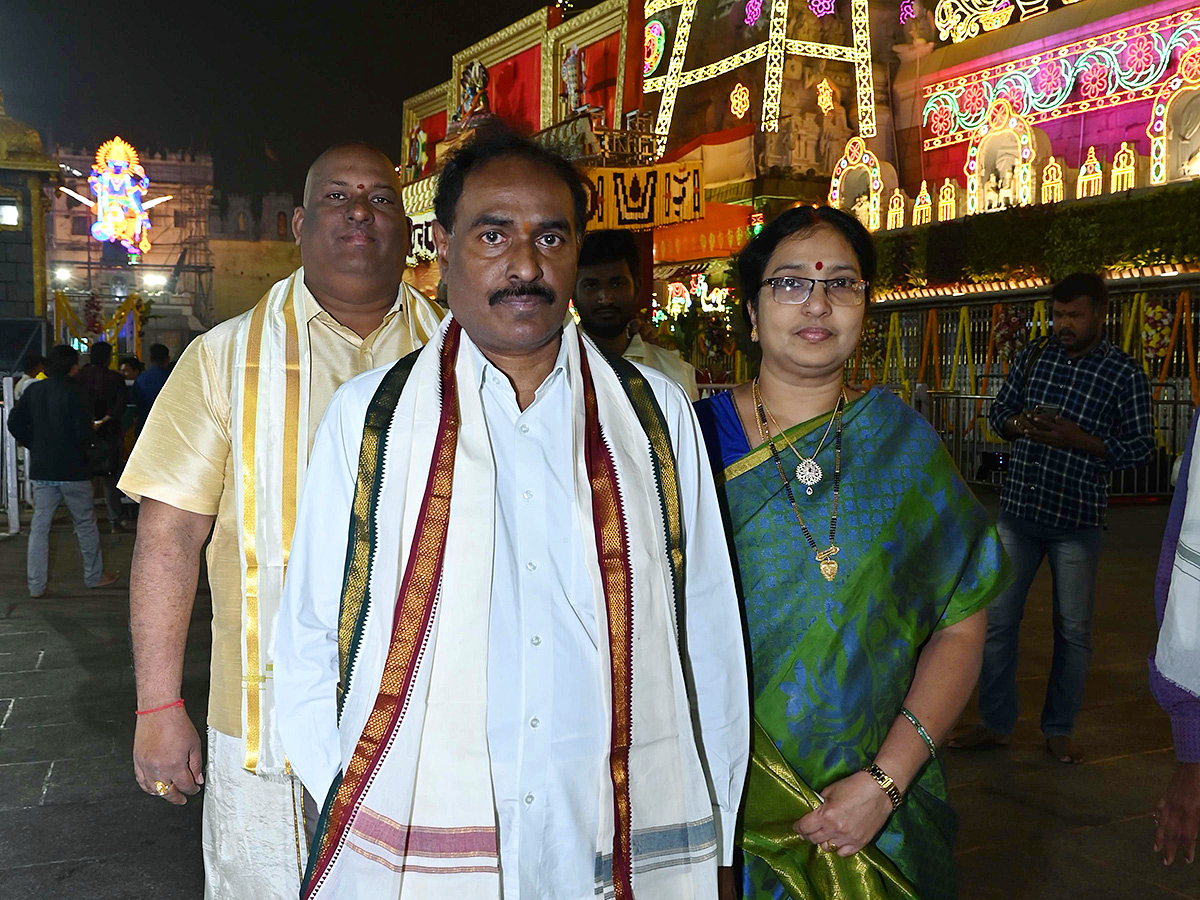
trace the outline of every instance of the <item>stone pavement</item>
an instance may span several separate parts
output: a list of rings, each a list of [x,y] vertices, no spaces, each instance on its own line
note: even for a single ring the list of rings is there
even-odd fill
[[[65,519],[58,524],[53,540],[50,591],[39,601],[28,600],[24,585],[24,536],[0,542],[0,898],[98,900],[201,898],[200,802],[177,809],[142,794],[131,777],[134,696],[128,644],[126,577],[113,590],[89,591],[82,587],[78,551]],[[1077,736],[1088,753],[1087,764],[1071,769],[1044,754],[1037,725],[1051,649],[1049,580],[1043,570],[1031,596],[1021,653],[1022,717],[1012,748],[976,753],[948,750],[953,800],[962,817],[959,850],[962,900],[1200,900],[1200,870],[1179,864],[1167,870],[1151,854],[1150,810],[1169,776],[1172,760],[1168,722],[1149,695],[1144,661],[1155,640],[1150,592],[1165,513],[1162,506],[1116,507],[1106,542],[1100,578],[1094,664]],[[183,692],[194,721],[203,723],[207,672],[209,599],[202,591],[193,624]],[[133,537],[103,535],[106,563],[127,575]]]

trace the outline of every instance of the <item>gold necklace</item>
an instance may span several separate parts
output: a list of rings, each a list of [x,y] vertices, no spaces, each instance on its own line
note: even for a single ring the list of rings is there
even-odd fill
[[[842,444],[842,416],[846,399],[844,391],[836,406],[831,422],[836,419],[834,487],[831,508],[831,516],[829,532],[829,546],[823,550],[819,550],[797,506],[789,481],[784,472],[778,451],[767,426],[767,416],[756,378],[753,387],[757,422],[762,440],[768,444],[779,475],[783,483],[789,503],[819,566],[821,574],[828,582],[832,582],[837,575],[839,567],[835,557],[841,550],[836,545],[836,531],[840,492],[840,467]]]
[[[785,431],[779,424],[769,409],[765,405],[765,400],[762,404],[764,411],[776,430],[799,460],[795,471],[797,480],[806,486],[806,494],[811,496],[815,485],[819,484],[823,477],[823,471],[816,459],[829,435],[834,419],[831,415],[826,431],[818,444],[811,457],[806,457],[801,454],[787,436]],[[846,398],[844,387],[838,403],[844,406]],[[757,391],[756,395],[761,401],[761,392]],[[755,382],[756,392],[758,387],[757,376]]]

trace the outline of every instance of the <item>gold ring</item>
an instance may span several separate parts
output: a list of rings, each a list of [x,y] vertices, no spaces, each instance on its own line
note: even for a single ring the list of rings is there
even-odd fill
[[[828,841],[827,844],[829,852],[834,853],[838,850],[838,846],[832,841]]]
[[[155,791],[158,796],[165,796],[169,791],[171,787],[171,782],[155,781],[154,784]]]

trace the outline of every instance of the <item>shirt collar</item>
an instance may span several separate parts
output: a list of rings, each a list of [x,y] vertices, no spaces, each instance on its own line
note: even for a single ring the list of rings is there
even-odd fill
[[[323,308],[309,289],[303,279],[303,269],[298,273],[299,281],[297,288],[301,293],[305,308],[305,322],[309,322],[323,313],[331,320],[336,322],[333,316]],[[403,309],[404,287],[403,282],[398,289],[397,296],[392,306],[385,315],[383,321],[385,325],[395,314]]]
[[[626,358],[635,361],[642,362],[646,359],[647,350],[646,345],[639,334],[635,332],[631,338],[627,347],[623,355]]]
[[[1112,345],[1106,337],[1101,337],[1099,343],[1087,354],[1081,358],[1086,358],[1093,355],[1103,358],[1108,356],[1113,349]],[[1053,343],[1064,356],[1067,353],[1056,336],[1053,339]]]
[[[482,388],[491,374],[498,373],[504,385],[511,386],[507,376],[497,367],[493,365],[473,341],[469,337],[464,328],[463,335],[465,343],[472,354],[478,370],[478,386]],[[568,355],[566,349],[565,335],[560,335],[560,344],[555,363],[551,371],[538,389],[538,393],[559,373],[568,373]]]

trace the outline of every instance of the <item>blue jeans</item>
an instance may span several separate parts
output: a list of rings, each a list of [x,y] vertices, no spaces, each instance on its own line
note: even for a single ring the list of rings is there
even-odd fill
[[[1012,733],[1019,715],[1016,674],[1020,625],[1029,588],[1043,558],[1048,556],[1053,580],[1053,659],[1041,721],[1042,733],[1047,737],[1071,735],[1083,695],[1092,649],[1091,627],[1102,527],[1058,528],[1044,526],[1001,511],[996,523],[1000,538],[1013,564],[1014,581],[987,607],[988,625],[980,684],[980,715],[983,726],[1004,735]]]
[[[36,597],[44,592],[47,585],[50,529],[55,512],[61,501],[65,502],[71,515],[83,559],[84,584],[92,588],[100,582],[104,574],[99,534],[95,515],[92,482],[87,481],[58,482],[33,481],[34,509],[27,552],[27,583],[30,594]]]

